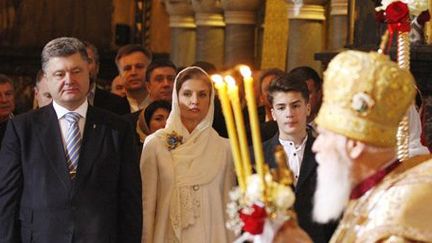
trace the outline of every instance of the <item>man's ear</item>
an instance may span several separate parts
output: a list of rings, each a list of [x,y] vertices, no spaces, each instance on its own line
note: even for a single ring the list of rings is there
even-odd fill
[[[310,102],[307,102],[306,105],[307,112],[307,116],[310,116],[311,112],[311,106]]]
[[[352,159],[358,159],[364,151],[366,147],[366,145],[362,142],[350,139],[347,139],[346,146],[348,156]]]
[[[276,121],[275,113],[274,108],[271,108],[271,114],[274,121]]]

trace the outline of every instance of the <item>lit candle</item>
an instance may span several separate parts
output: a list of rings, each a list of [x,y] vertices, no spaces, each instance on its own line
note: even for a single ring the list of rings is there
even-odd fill
[[[216,88],[218,92],[218,96],[220,101],[228,133],[230,143],[233,156],[235,169],[237,176],[240,189],[244,194],[246,186],[244,174],[242,166],[241,157],[237,135],[235,127],[234,120],[226,88],[226,84],[223,80],[221,75],[212,75],[211,78],[215,84],[215,88]]]
[[[244,177],[246,181],[249,176],[250,176],[252,171],[251,166],[249,152],[248,145],[244,123],[243,115],[240,103],[238,86],[237,86],[235,81],[233,77],[228,75],[229,76],[225,76],[225,80],[228,85],[228,95],[230,99],[234,114],[235,122],[239,139],[241,156],[242,156]]]
[[[254,84],[253,79],[251,75],[251,71],[249,67],[244,65],[240,67],[240,71],[244,79],[245,93],[248,109],[251,128],[252,137],[256,169],[259,175],[263,187],[265,193],[266,189],[264,177],[264,159],[261,139],[260,128],[257,111],[256,101],[254,91]]]

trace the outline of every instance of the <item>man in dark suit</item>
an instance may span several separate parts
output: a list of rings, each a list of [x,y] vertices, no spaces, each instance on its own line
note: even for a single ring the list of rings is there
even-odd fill
[[[312,217],[312,206],[313,198],[316,186],[317,172],[317,165],[311,147],[315,139],[307,128],[307,117],[310,113],[309,94],[307,86],[305,82],[290,74],[286,74],[271,82],[268,92],[268,96],[269,102],[272,106],[271,113],[278,126],[278,133],[272,138],[263,144],[264,154],[265,160],[271,169],[277,167],[274,156],[274,150],[277,145],[282,145],[287,155],[289,168],[293,171],[296,199],[294,207],[298,217],[299,225],[307,232],[314,242],[328,242],[336,226],[336,223],[320,224],[313,222]]]
[[[100,64],[99,59],[99,55],[96,47],[90,42],[84,41],[89,59],[90,65],[89,64],[90,79],[91,83],[90,90],[88,97],[89,103],[94,106],[100,108],[110,111],[119,115],[122,115],[130,113],[129,103],[126,98],[120,97],[98,87],[97,86],[97,76],[99,72],[99,68]]]
[[[84,46],[78,39],[65,37],[52,40],[42,50],[42,66],[53,102],[49,105],[16,117],[9,121],[0,155],[0,242],[42,242],[71,243],[140,242],[142,225],[141,182],[132,129],[128,123],[112,113],[88,105],[87,96],[89,89],[89,78],[88,57]]]

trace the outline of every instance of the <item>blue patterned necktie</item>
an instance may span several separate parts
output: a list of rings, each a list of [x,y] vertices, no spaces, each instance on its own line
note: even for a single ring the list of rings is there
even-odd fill
[[[69,171],[71,178],[75,178],[78,162],[81,143],[81,137],[78,122],[80,118],[79,114],[75,112],[70,112],[65,114],[65,118],[69,125],[66,138],[66,158]]]

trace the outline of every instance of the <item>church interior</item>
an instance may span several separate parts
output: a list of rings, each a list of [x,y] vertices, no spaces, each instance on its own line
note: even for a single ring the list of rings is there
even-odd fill
[[[239,64],[249,65],[254,71],[275,67],[287,71],[299,66],[307,65],[318,71],[322,77],[328,63],[337,53],[347,49],[354,49],[366,51],[379,49],[382,35],[388,27],[385,23],[379,22],[375,8],[380,4],[380,0],[303,0],[301,8],[291,0],[110,0],[62,0],[0,0],[0,72],[13,78],[17,84],[16,115],[32,108],[32,95],[35,77],[40,67],[40,54],[43,47],[49,40],[62,36],[71,36],[91,42],[98,48],[100,56],[100,68],[99,77],[101,86],[108,86],[118,72],[114,60],[116,52],[121,46],[131,43],[139,43],[152,50],[155,57],[169,57],[177,67],[185,67],[197,61],[205,61],[213,64],[221,71]],[[432,140],[432,25],[430,21],[411,31],[411,52],[410,69],[416,80],[419,95],[417,99],[422,118],[423,142],[431,148]],[[396,40],[387,52],[396,61]]]

